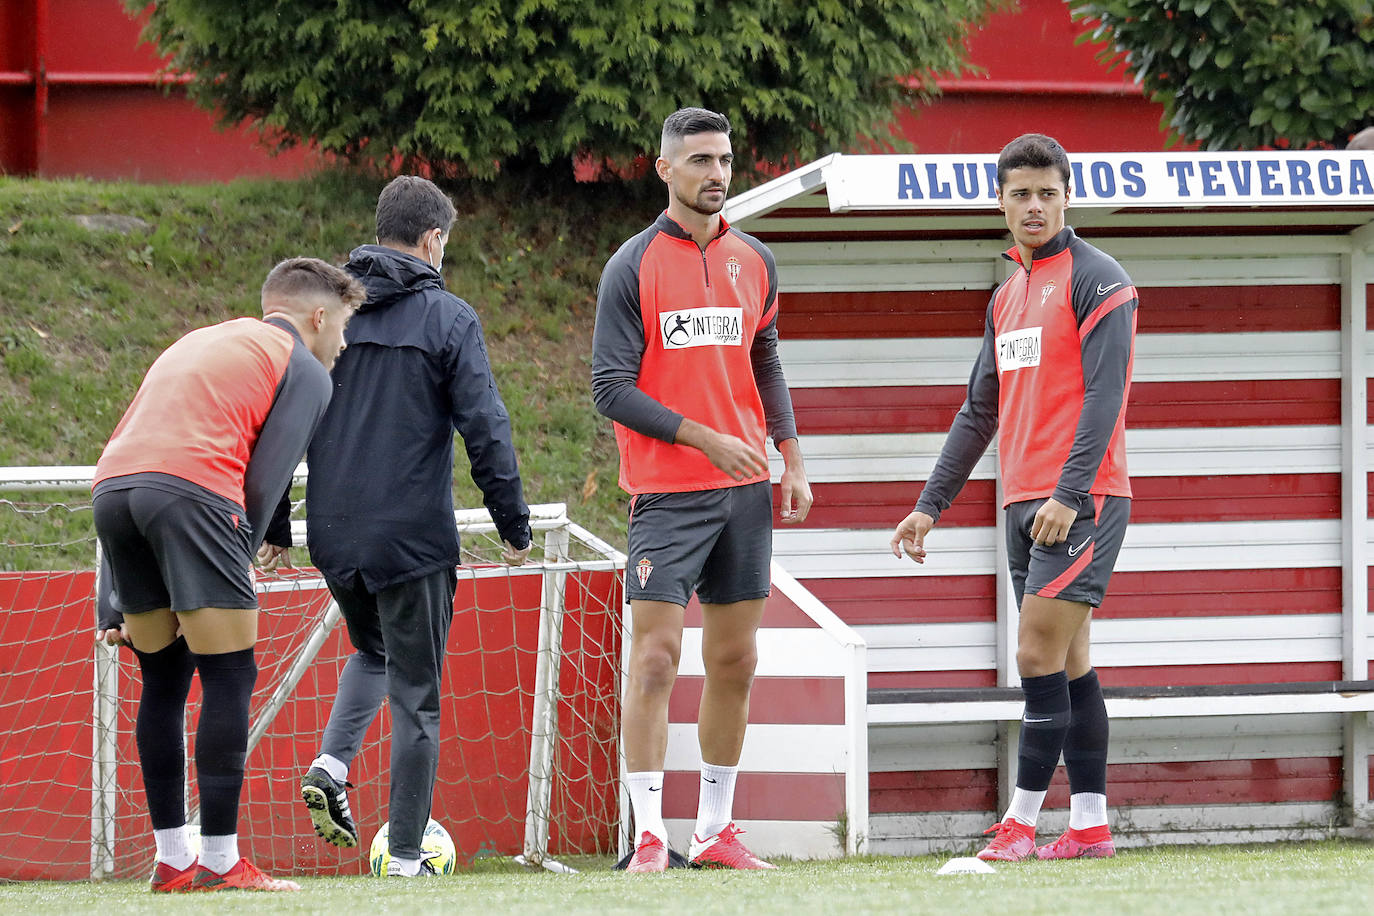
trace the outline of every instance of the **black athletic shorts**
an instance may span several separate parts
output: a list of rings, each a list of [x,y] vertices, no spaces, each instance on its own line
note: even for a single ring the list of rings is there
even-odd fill
[[[751,484],[709,490],[635,495],[630,502],[626,596],[628,600],[655,600],[686,606],[694,590],[704,604],[725,604],[767,597],[771,588],[772,494],[768,480]]]
[[[1019,607],[1025,593],[1087,604],[1095,608],[1101,605],[1123,541],[1130,513],[1131,499],[1124,497],[1095,495],[1073,523],[1065,540],[1051,547],[1035,544],[1030,534],[1036,513],[1047,500],[1040,499],[1010,504],[1007,508],[1007,544],[1011,577]]]
[[[102,551],[109,561],[118,610],[127,615],[166,607],[177,613],[205,607],[250,609],[258,606],[252,573],[251,532],[240,509],[226,499],[221,506],[155,487],[138,486],[124,489],[97,489],[93,504],[95,526]]]

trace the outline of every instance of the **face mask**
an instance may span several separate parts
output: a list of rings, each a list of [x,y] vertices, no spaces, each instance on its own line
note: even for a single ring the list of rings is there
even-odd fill
[[[426,241],[426,260],[429,265],[436,270],[439,270],[442,259],[442,252],[437,262],[431,259],[431,245],[430,241]]]

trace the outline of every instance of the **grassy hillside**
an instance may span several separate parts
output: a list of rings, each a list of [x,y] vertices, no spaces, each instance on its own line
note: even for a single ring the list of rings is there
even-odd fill
[[[268,269],[285,256],[312,255],[340,264],[357,244],[372,241],[372,212],[382,179],[334,172],[301,182],[252,181],[190,186],[0,179],[0,465],[92,465],[148,366],[163,348],[190,328],[258,311],[258,289]],[[489,184],[447,185],[460,213],[447,250],[444,273],[448,288],[471,303],[482,318],[498,382],[510,411],[529,502],[567,502],[572,518],[617,543],[623,535],[623,499],[615,481],[615,447],[609,424],[596,415],[589,396],[589,366],[596,283],[604,260],[623,239],[642,228],[662,206],[662,186],[592,186],[534,191]],[[460,505],[481,505],[461,457],[455,472],[455,496]]]

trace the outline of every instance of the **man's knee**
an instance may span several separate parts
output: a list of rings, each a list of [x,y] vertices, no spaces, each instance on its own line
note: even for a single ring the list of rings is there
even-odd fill
[[[722,647],[709,652],[704,652],[704,663],[706,678],[714,685],[734,687],[748,690],[751,684],[756,670],[758,657],[755,642],[751,639],[745,644]]]
[[[631,676],[639,690],[652,694],[665,693],[671,690],[676,678],[680,654],[680,645],[668,640],[637,639],[632,647],[630,670]]]
[[[1046,649],[1044,645],[1022,641],[1018,646],[1016,656],[1018,672],[1022,677],[1033,676],[1050,673],[1061,669],[1063,665],[1055,665],[1055,659]]]

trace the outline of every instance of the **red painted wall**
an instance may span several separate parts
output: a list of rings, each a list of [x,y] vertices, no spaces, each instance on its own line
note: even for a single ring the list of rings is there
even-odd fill
[[[119,0],[6,0],[0,4],[0,172],[153,181],[225,180],[249,175],[298,176],[318,166],[321,157],[299,149],[272,157],[246,126],[222,132],[174,86],[168,95],[153,80],[160,62],[152,48],[139,42],[140,25],[126,14]],[[969,41],[970,59],[986,71],[983,75],[942,81],[943,95],[935,104],[899,114],[900,127],[922,153],[983,152],[998,149],[1011,135],[1032,130],[1054,134],[1071,152],[1163,149],[1166,135],[1158,129],[1162,108],[1147,102],[1121,70],[1110,73],[1093,58],[1097,45],[1074,45],[1079,28],[1072,23],[1065,0],[1020,0],[1019,8],[996,16]]]
[[[160,61],[152,47],[139,41],[141,24],[128,17],[120,0],[6,0],[0,8],[0,172],[36,173],[46,177],[72,176],[153,181],[225,180],[248,175],[299,176],[318,166],[320,158],[299,148],[274,157],[258,142],[250,127],[219,131],[208,113],[195,108],[175,86],[167,93],[155,80]],[[37,104],[44,91],[47,105]]]
[[[986,71],[981,75],[941,81],[943,95],[936,103],[900,116],[903,131],[921,154],[993,152],[1019,133],[1038,132],[1054,135],[1070,152],[1163,150],[1168,135],[1159,128],[1163,107],[1149,102],[1121,67],[1110,71],[1095,59],[1101,43],[1074,44],[1078,35],[1087,30],[1072,21],[1065,0],[1019,0],[1019,9],[995,15],[968,43],[969,59]]]

